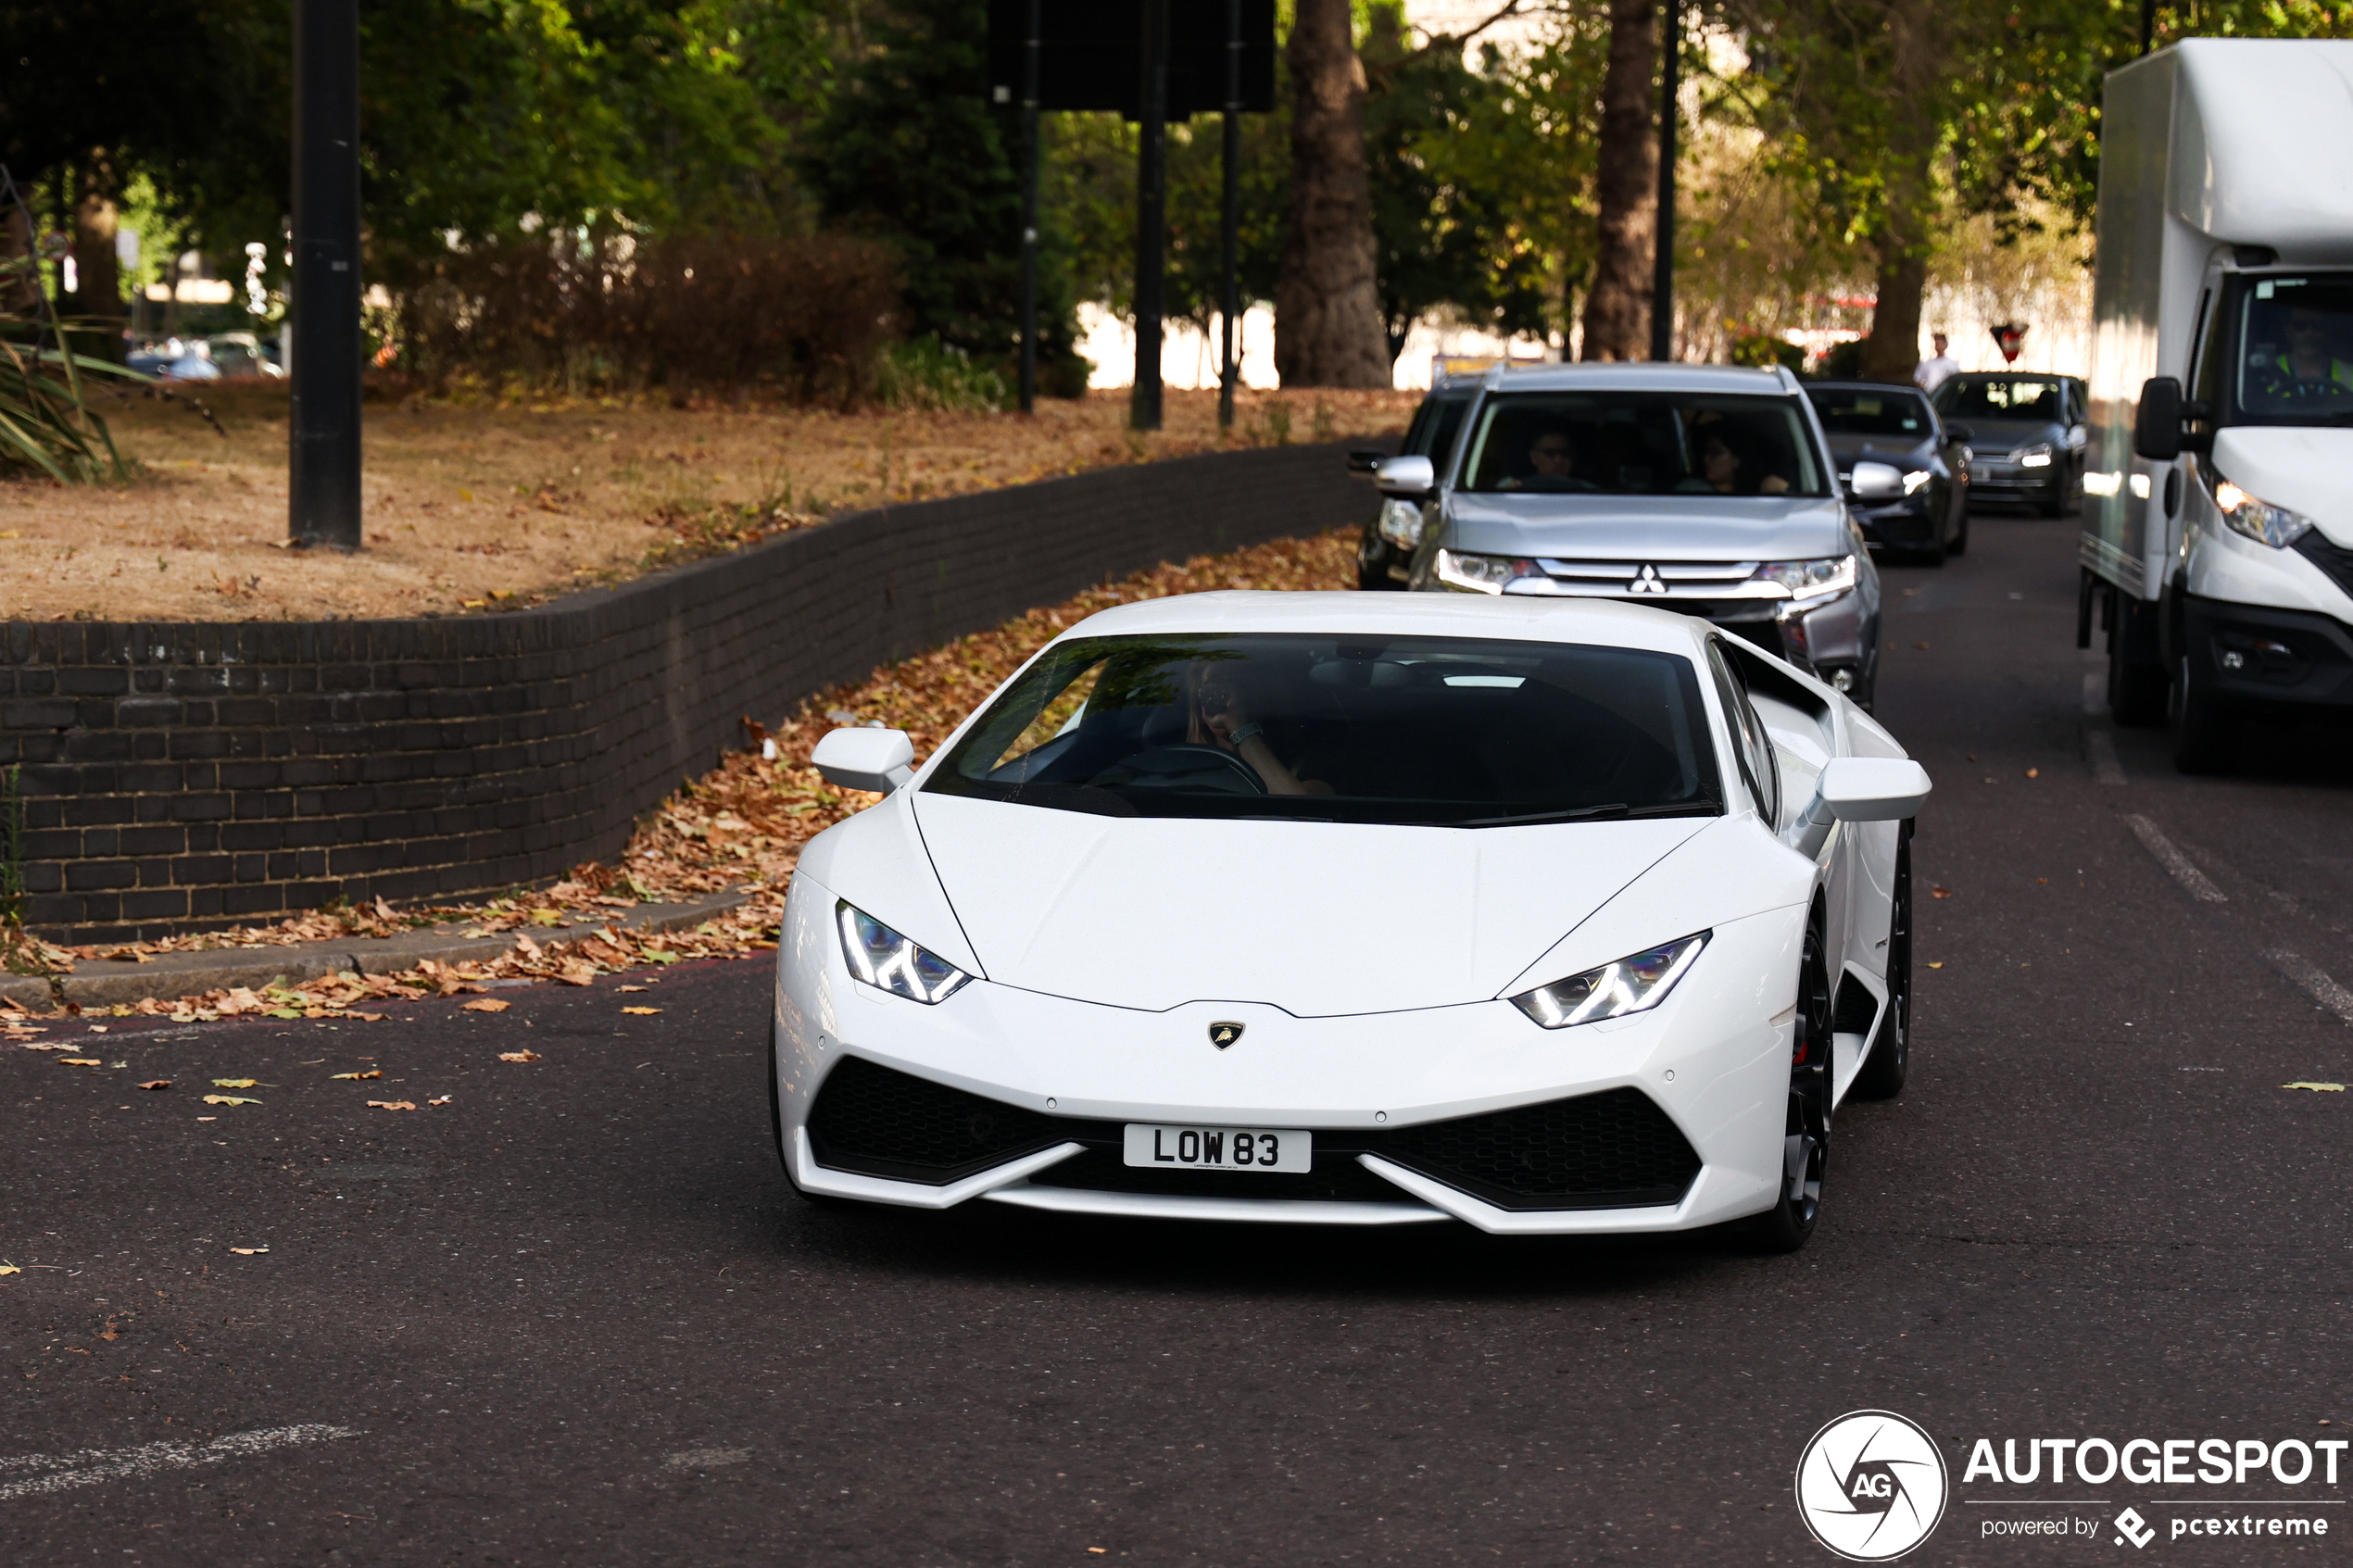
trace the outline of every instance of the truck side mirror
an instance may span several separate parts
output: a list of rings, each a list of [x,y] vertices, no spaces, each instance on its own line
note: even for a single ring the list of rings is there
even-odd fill
[[[2178,458],[2183,449],[2183,400],[2181,382],[2175,377],[2153,377],[2144,383],[2136,412],[2133,440],[2135,453],[2142,458],[2153,461],[2170,461]]]

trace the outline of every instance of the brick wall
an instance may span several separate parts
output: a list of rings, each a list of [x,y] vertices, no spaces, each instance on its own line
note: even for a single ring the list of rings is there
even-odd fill
[[[622,849],[635,817],[741,741],[740,717],[776,718],[806,696],[900,658],[1148,565],[1357,521],[1373,501],[1333,446],[1303,446],[1178,459],[848,516],[736,554],[518,613],[450,619],[270,624],[9,622],[0,652],[0,763],[22,763],[28,922],[61,940],[105,941],[284,916],[338,897],[399,900],[480,892],[545,878]]]

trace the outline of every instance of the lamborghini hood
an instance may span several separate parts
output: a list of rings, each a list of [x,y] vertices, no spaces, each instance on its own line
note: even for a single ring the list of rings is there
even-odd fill
[[[1424,1009],[1489,999],[1588,915],[1712,819],[1694,817],[1475,830],[1311,822],[1107,817],[918,791],[912,803],[925,847],[971,948],[990,981],[1075,999],[1153,1011],[1202,1000],[1263,1002],[1303,1018]]]

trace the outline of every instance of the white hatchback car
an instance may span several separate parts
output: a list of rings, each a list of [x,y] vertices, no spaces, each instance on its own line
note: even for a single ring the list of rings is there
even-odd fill
[[[1816,1224],[1834,1106],[1850,1091],[1892,1096],[1906,1073],[1910,950],[1908,824],[1931,784],[1885,731],[1833,689],[1694,618],[1614,604],[1387,595],[1223,593],[1149,600],[1089,617],[1038,653],[918,771],[903,733],[841,729],[820,742],[814,761],[837,784],[890,793],[809,844],[793,879],[781,933],[772,1030],[772,1104],[786,1173],[803,1194],[937,1209],[977,1200],[1104,1215],[1377,1224],[1457,1220],[1501,1234],[1667,1231],[1743,1220],[1767,1248],[1800,1247]]]

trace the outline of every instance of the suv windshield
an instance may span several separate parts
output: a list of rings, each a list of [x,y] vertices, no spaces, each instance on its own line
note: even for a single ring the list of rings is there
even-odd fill
[[[1946,381],[1934,394],[1935,407],[1944,417],[1966,420],[2061,421],[2062,397],[2059,381],[2046,377],[2016,377],[1995,374],[1957,376]]]
[[[1817,496],[1828,494],[1796,401],[1791,397],[1602,390],[1498,394],[1482,404],[1463,470],[1463,488],[1476,492],[1658,494],[1680,493]]]
[[[1931,424],[1924,399],[1917,393],[1894,389],[1810,388],[1807,394],[1826,432],[1832,434],[1873,435],[1907,438],[1915,442],[1927,438]]]
[[[1692,660],[1675,655],[1605,647],[1466,638],[1204,633],[1075,639],[1050,649],[998,696],[930,778],[926,790],[1104,815],[1292,819],[1473,827],[1536,821],[1719,813],[1717,768]]]
[[[2239,345],[2231,422],[2274,424],[2353,423],[2353,274],[2320,273],[2301,275],[2270,275],[2238,281],[2236,329]]]

